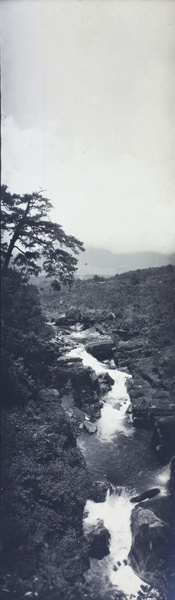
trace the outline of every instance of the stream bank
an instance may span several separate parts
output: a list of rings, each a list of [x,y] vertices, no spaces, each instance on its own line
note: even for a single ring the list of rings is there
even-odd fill
[[[90,570],[85,574],[90,590],[101,598],[114,598],[114,594],[122,594],[125,599],[145,597],[163,599],[167,597],[167,583],[163,569],[167,570],[167,554],[169,548],[172,510],[168,487],[170,475],[170,463],[161,468],[159,458],[153,449],[151,432],[133,427],[132,407],[125,383],[132,378],[129,374],[117,370],[114,361],[111,357],[111,350],[115,351],[112,339],[105,337],[93,328],[85,331],[80,324],[71,327],[69,344],[75,346],[68,351],[62,364],[70,377],[75,403],[85,415],[85,420],[81,420],[78,445],[85,458],[87,467],[97,482],[101,480],[109,486],[106,498],[99,504],[91,500],[86,503],[85,511],[84,530],[87,540],[94,529],[95,532],[101,523],[110,536],[109,556],[90,558]],[[89,435],[86,430],[86,419],[90,419],[95,425],[94,434]],[[63,399],[63,405],[71,418],[75,415],[73,407]],[[108,389],[100,388],[101,378],[104,385],[108,383]],[[136,494],[138,499],[133,508],[132,499]],[[157,498],[152,500],[155,484]],[[104,361],[100,363],[96,356],[104,357]],[[168,577],[172,574],[168,570]]]
[[[93,572],[89,571],[90,561],[96,561],[95,568],[109,558],[109,531],[100,523],[97,528],[103,540],[104,558],[96,558],[98,551],[98,538],[89,540],[83,534],[83,509],[88,499],[106,514],[106,492],[110,488],[109,504],[115,495],[115,523],[119,513],[117,509],[121,488],[128,494],[126,501],[132,509],[132,543],[128,559],[132,561],[132,569],[143,581],[139,594],[147,598],[146,581],[165,600],[174,600],[174,551],[172,545],[174,523],[171,519],[171,501],[175,494],[174,463],[171,459],[173,447],[169,446],[166,459],[160,452],[160,439],[169,440],[169,424],[172,420],[172,412],[166,415],[166,428],[159,423],[157,440],[152,439],[154,417],[148,418],[147,403],[154,411],[159,407],[159,419],[164,406],[164,397],[173,398],[174,290],[174,271],[167,268],[115,277],[104,282],[102,288],[99,282],[75,282],[73,289],[52,294],[51,287],[41,297],[47,320],[63,319],[57,327],[57,339],[51,340],[37,305],[35,288],[19,283],[17,277],[10,275],[4,283],[6,288],[3,309],[4,395],[2,417],[3,447],[2,458],[3,462],[2,503],[3,509],[2,568],[1,587],[3,600],[8,597],[21,600],[28,596],[46,600],[100,600],[101,592],[94,592],[84,578]],[[127,436],[121,430],[116,434],[111,441],[100,440],[97,433],[90,435],[84,427],[84,422],[100,427],[100,416],[106,406],[105,395],[115,387],[105,373],[96,375],[91,367],[82,367],[81,357],[73,357],[68,361],[66,354],[77,347],[77,322],[84,331],[91,329],[91,350],[107,369],[117,369],[133,376],[126,381],[133,383],[132,407],[140,406],[137,424],[133,414],[134,426],[130,421],[130,404],[124,426],[134,432]],[[110,587],[110,597],[126,599],[125,593]],[[86,453],[86,462],[91,461],[94,482],[88,473],[82,453]],[[162,489],[155,497],[143,498],[144,491]],[[118,576],[126,566],[114,564],[113,576]],[[92,344],[93,328],[96,339],[103,336],[103,344],[98,355],[98,339]],[[114,363],[108,361],[105,354],[109,347]],[[134,391],[137,374],[139,378],[134,401]],[[169,470],[170,460],[172,465],[169,485]],[[140,497],[136,505],[130,500]],[[94,584],[98,579],[94,573]],[[151,364],[145,361],[151,357]],[[106,454],[106,446],[110,452]]]

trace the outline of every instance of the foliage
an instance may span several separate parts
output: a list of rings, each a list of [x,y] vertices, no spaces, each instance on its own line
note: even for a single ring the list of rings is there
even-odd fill
[[[41,398],[42,402],[37,405],[30,399],[24,411],[17,407],[9,412],[3,411],[2,416],[3,443],[2,448],[2,461],[3,465],[2,478],[3,497],[2,502],[3,524],[2,529],[3,557],[3,565],[6,573],[11,575],[7,582],[6,586],[12,597],[15,589],[18,600],[24,598],[24,594],[31,590],[42,598],[45,592],[47,597],[52,597],[51,591],[57,590],[57,597],[61,597],[59,593],[67,597],[75,582],[81,579],[84,569],[88,568],[87,548],[82,533],[82,518],[85,501],[90,492],[91,483],[80,452],[77,448],[70,424],[57,398],[53,395],[52,390],[43,390]],[[78,600],[75,593],[74,599]]]
[[[9,407],[17,403],[25,403],[32,397],[36,398],[41,385],[48,385],[51,381],[53,368],[59,353],[59,348],[55,349],[55,345],[51,341],[51,334],[50,329],[45,323],[41,310],[39,299],[39,294],[36,287],[25,282],[19,273],[9,269],[6,277],[2,279],[1,344],[1,382],[2,402],[4,406]]]
[[[115,314],[116,320],[117,330],[127,328],[131,333],[133,328],[147,337],[148,342],[156,346],[161,347],[174,342],[175,330],[174,292],[175,282],[175,267],[172,265],[165,267],[139,270],[135,272],[132,271],[107,279],[103,282],[92,279],[86,280],[75,280],[71,289],[62,288],[59,295],[59,300],[65,311],[71,304],[84,313],[88,309],[96,311],[102,310],[102,318],[105,322],[105,312],[111,311]],[[57,316],[59,308],[56,293],[49,286],[46,280],[40,297],[42,309],[49,311],[51,318]]]
[[[13,265],[23,273],[38,275],[43,270],[48,278],[53,276],[65,284],[71,284],[76,270],[77,258],[73,255],[84,249],[82,242],[72,236],[66,235],[61,225],[55,223],[48,219],[48,213],[52,207],[50,201],[39,193],[21,195],[17,194],[12,194],[8,191],[7,186],[3,185],[1,189],[1,207],[2,205],[1,218],[2,242],[2,252],[3,258],[2,273],[5,275],[10,262],[13,257]],[[18,252],[14,258],[14,252],[17,248]],[[69,251],[65,250],[67,247]]]
[[[60,404],[59,392],[52,388],[53,372],[59,352],[59,343],[56,347],[51,338],[51,328],[45,324],[40,305],[38,292],[34,286],[29,285],[19,273],[9,269],[2,281],[2,361],[1,368],[2,414],[1,427],[2,433],[1,475],[2,495],[2,559],[1,596],[3,600],[7,597],[22,600],[29,592],[29,597],[48,598],[53,596],[77,600],[84,570],[89,567],[87,549],[82,531],[82,516],[85,502],[90,493],[91,481],[80,452],[76,447],[76,441],[72,427]],[[72,592],[75,583],[76,591]]]

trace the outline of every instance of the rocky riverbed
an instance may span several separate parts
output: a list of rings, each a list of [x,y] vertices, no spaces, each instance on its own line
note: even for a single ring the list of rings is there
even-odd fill
[[[174,306],[175,269],[171,266],[159,269],[152,269],[121,275],[103,282],[103,287],[98,281],[76,282],[71,291],[52,292],[47,287],[40,291],[45,318],[50,327],[53,362],[49,367],[49,381],[34,400],[34,393],[24,408],[20,405],[3,414],[4,448],[3,452],[4,468],[3,486],[5,513],[4,574],[2,582],[2,597],[36,597],[46,600],[85,600],[145,598],[153,600],[174,600],[175,575],[174,570],[174,547],[175,529],[173,505],[175,495],[174,456],[175,385]],[[114,535],[113,524],[119,525],[123,515],[127,542],[118,546],[121,531]],[[123,580],[130,580],[132,570],[133,586],[124,587]],[[106,593],[102,573],[109,583]],[[85,507],[89,515],[82,515]]]
[[[132,543],[130,553],[130,559],[134,569],[148,584],[156,586],[161,596],[173,599],[174,573],[173,563],[174,555],[173,547],[174,527],[172,499],[174,483],[173,469],[171,460],[175,452],[175,363],[174,322],[172,290],[175,286],[174,268],[151,270],[143,275],[139,273],[139,285],[134,283],[135,299],[130,305],[130,318],[118,318],[116,311],[99,308],[85,308],[80,303],[66,308],[65,312],[58,313],[56,317],[52,314],[56,327],[63,328],[63,334],[67,331],[69,339],[64,360],[59,361],[59,377],[65,379],[70,387],[74,406],[70,407],[67,399],[67,409],[72,419],[78,422],[79,432],[91,421],[92,427],[89,432],[95,433],[105,395],[113,387],[112,373],[96,375],[91,367],[84,365],[74,351],[76,345],[83,343],[85,349],[93,357],[107,365],[133,376],[126,380],[131,402],[128,409],[132,417],[132,427],[146,431],[150,441],[150,445],[158,463],[168,469],[164,476],[168,483],[168,492],[164,496],[140,498],[132,513]],[[146,286],[148,288],[148,278],[150,287],[146,306],[144,294]],[[156,302],[158,285],[162,292],[162,297]],[[63,402],[66,407],[66,401],[64,397]],[[102,287],[109,286],[109,282]],[[167,294],[171,290],[170,298]],[[169,310],[169,316],[165,311]]]

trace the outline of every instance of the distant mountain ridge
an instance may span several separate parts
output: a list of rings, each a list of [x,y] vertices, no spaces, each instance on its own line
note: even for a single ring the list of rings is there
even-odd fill
[[[87,247],[84,253],[79,256],[78,269],[76,276],[82,278],[89,278],[97,275],[107,277],[133,270],[157,267],[165,266],[169,264],[175,265],[175,254],[163,254],[156,252],[152,252],[120,253],[114,253],[108,250],[97,248]]]

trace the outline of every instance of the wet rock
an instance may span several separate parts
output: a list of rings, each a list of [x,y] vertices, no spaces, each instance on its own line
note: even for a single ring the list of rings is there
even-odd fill
[[[106,338],[101,336],[98,340],[87,344],[86,345],[85,347],[87,352],[91,354],[100,361],[107,360],[111,360],[113,357],[114,352],[115,348],[114,347],[113,342],[110,338]]]
[[[111,390],[113,385],[114,385],[114,379],[107,373],[102,373],[102,374],[98,376],[99,385],[100,387],[100,391],[102,396],[107,393]]]
[[[109,554],[110,535],[108,531],[104,526],[103,521],[99,521],[96,528],[92,531],[90,535],[89,546],[89,555],[91,558],[95,558],[99,560],[101,560],[106,556]]]
[[[99,402],[91,403],[91,404],[84,402],[83,405],[83,411],[86,412],[90,419],[91,420],[97,419],[101,417],[101,412]]]
[[[170,415],[168,416],[162,417],[155,420],[154,424],[153,433],[153,442],[159,455],[163,461],[169,460],[175,453],[175,415]]]
[[[86,367],[82,364],[77,364],[70,370],[70,378],[72,387],[72,391],[74,399],[75,404],[81,409],[89,415],[91,419],[96,417],[100,410],[100,406],[99,402],[100,396],[100,389],[99,385],[98,378],[95,373],[90,367]]]
[[[156,496],[160,493],[160,489],[158,488],[154,488],[145,491],[139,495],[132,498],[130,499],[131,503],[139,502],[143,502],[141,501],[152,498]]]
[[[171,468],[170,475],[169,488],[172,499],[174,505],[175,497],[175,457],[174,455],[171,461]]]
[[[84,424],[84,426],[88,433],[91,434],[95,433],[97,430],[97,426],[93,423],[90,421],[85,421]]]
[[[111,489],[111,484],[107,481],[95,481],[93,484],[92,492],[91,493],[91,497],[96,503],[100,502],[104,502],[106,499],[106,495],[109,489],[110,491]]]
[[[62,365],[69,368],[73,365],[79,363],[79,364],[82,363],[82,359],[79,357],[70,357],[66,355],[63,355],[57,359],[57,362],[59,366]]]
[[[146,582],[156,587],[156,589],[159,584],[161,589],[165,589],[166,579],[168,584],[168,579],[170,576],[170,570],[167,574],[167,569],[169,557],[171,541],[171,529],[169,524],[155,514],[157,513],[152,510],[138,506],[133,510],[131,520],[132,542],[131,550],[129,556],[129,561],[136,574],[142,578]],[[161,509],[162,507],[164,512],[163,503],[161,508],[159,505],[159,512],[161,515]]]

